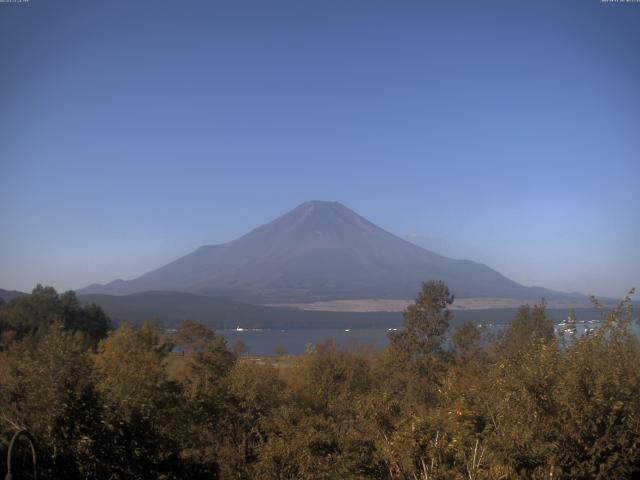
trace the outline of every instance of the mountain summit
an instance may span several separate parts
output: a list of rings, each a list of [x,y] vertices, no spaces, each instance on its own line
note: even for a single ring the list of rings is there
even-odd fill
[[[188,255],[130,281],[117,280],[105,285],[93,284],[77,292],[122,295],[154,290],[167,290],[201,294],[259,303],[303,302],[342,299],[401,299],[414,297],[423,281],[437,279],[445,281],[455,295],[462,297],[534,298],[554,296],[554,292],[538,288],[524,287],[484,265],[472,261],[450,259],[424,249],[398,237],[375,225],[338,202],[310,201],[300,205],[288,213],[228,243],[201,247]]]

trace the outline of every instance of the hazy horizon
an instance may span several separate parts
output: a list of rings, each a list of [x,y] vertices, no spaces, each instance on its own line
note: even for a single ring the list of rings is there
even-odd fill
[[[640,42],[639,4],[574,1],[560,2],[382,2],[101,2],[31,0],[27,3],[0,4],[0,219],[0,288],[30,291],[37,282],[64,290],[140,276],[204,245],[228,242],[312,199],[338,201],[382,228],[442,255],[481,262],[523,285],[617,297],[640,284],[640,187],[640,57],[633,47]]]

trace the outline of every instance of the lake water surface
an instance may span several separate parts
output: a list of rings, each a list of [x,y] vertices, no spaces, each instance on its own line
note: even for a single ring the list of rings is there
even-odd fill
[[[250,355],[272,355],[276,353],[276,349],[282,349],[290,354],[303,354],[307,344],[319,344],[329,340],[334,340],[339,347],[343,348],[357,346],[370,346],[376,349],[383,349],[389,342],[389,329],[377,329],[353,329],[349,330],[329,329],[251,330],[220,330],[216,332],[225,337],[230,348],[239,340],[245,344]],[[577,328],[578,335],[582,335],[586,329],[596,328],[600,325],[599,321],[578,323]],[[496,325],[484,326],[488,334],[497,334],[507,325]],[[635,334],[640,335],[640,327],[637,322],[633,322]],[[563,329],[563,324],[558,324],[555,329],[559,331]]]

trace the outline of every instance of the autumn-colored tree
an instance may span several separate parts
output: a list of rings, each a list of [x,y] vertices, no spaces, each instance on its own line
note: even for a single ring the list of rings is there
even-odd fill
[[[207,395],[213,393],[219,387],[219,383],[230,371],[237,359],[236,355],[227,348],[226,340],[201,323],[193,321],[185,321],[178,330],[175,336],[175,343],[191,352],[191,360],[187,366],[190,371],[188,376],[189,394],[195,397],[199,395]]]
[[[355,353],[339,351],[333,342],[328,342],[302,358],[291,376],[291,384],[284,404],[265,420],[268,441],[261,446],[256,478],[298,478],[302,479],[365,478],[379,478],[386,468],[382,460],[375,453],[375,439],[371,426],[362,414],[371,383],[369,361],[366,357]]]
[[[96,388],[101,396],[103,407],[101,413],[109,446],[103,459],[103,468],[109,471],[112,478],[171,478],[179,475],[179,448],[175,433],[181,395],[177,384],[169,380],[166,369],[166,359],[173,346],[171,342],[163,339],[152,324],[147,323],[138,329],[125,324],[101,342],[94,358],[94,376]]]
[[[102,439],[97,396],[91,380],[91,365],[84,338],[80,333],[65,331],[60,323],[52,323],[46,332],[37,338],[32,337],[13,344],[3,357],[0,366],[0,431],[5,439],[13,432],[26,429],[35,437],[39,450],[41,473],[47,478],[85,478],[97,476],[96,461],[98,451],[105,447],[99,444]]]
[[[607,318],[603,325],[592,334],[583,336],[567,351],[563,377],[554,394],[559,407],[556,418],[557,432],[555,440],[560,447],[552,461],[565,477],[574,479],[607,478],[632,478],[640,470],[640,343],[631,330],[634,317],[629,295]]]
[[[227,348],[226,340],[204,325],[194,321],[185,321],[175,335],[175,342],[189,351],[185,368],[186,373],[182,383],[184,406],[179,432],[176,436],[180,439],[183,459],[195,465],[201,465],[199,476],[209,471],[211,475],[217,475],[221,464],[227,472],[236,472],[243,469],[242,451],[232,455],[224,450],[229,443],[225,437],[225,429],[234,422],[236,404],[226,379],[236,363],[237,356]]]
[[[218,423],[218,440],[217,460],[220,465],[221,478],[252,479],[258,475],[257,464],[259,450],[269,439],[264,423],[272,415],[273,411],[282,405],[286,386],[274,366],[240,362],[233,367],[225,381],[228,394],[224,407],[224,419]]]
[[[414,304],[404,312],[405,328],[391,334],[391,344],[382,351],[338,349],[335,342],[307,346],[305,354],[270,360],[242,357],[228,349],[224,338],[198,322],[185,322],[172,338],[165,336],[151,322],[139,327],[125,325],[112,332],[95,347],[95,340],[104,333],[108,320],[100,309],[80,306],[72,292],[59,295],[52,289],[38,286],[30,298],[0,305],[3,348],[0,352],[0,453],[6,454],[6,442],[17,429],[27,428],[37,440],[42,473],[49,478],[141,479],[145,478],[300,479],[465,479],[469,480],[635,478],[640,472],[640,343],[631,330],[634,315],[629,297],[608,316],[600,328],[581,336],[571,314],[566,327],[575,332],[556,335],[544,304],[520,308],[509,325],[497,339],[489,338],[472,322],[452,328],[451,295],[443,282],[426,282]],[[186,356],[172,351],[177,343]]]

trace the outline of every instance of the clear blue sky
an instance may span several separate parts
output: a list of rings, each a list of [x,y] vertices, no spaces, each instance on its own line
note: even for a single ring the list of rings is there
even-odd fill
[[[596,0],[504,1],[213,1],[33,0],[21,4],[0,3],[0,288],[29,290],[38,282],[64,289],[140,275],[202,245],[228,241],[310,199],[338,200],[398,236],[411,237],[447,255],[482,261],[523,284],[620,296],[640,279],[640,3],[616,4]]]

